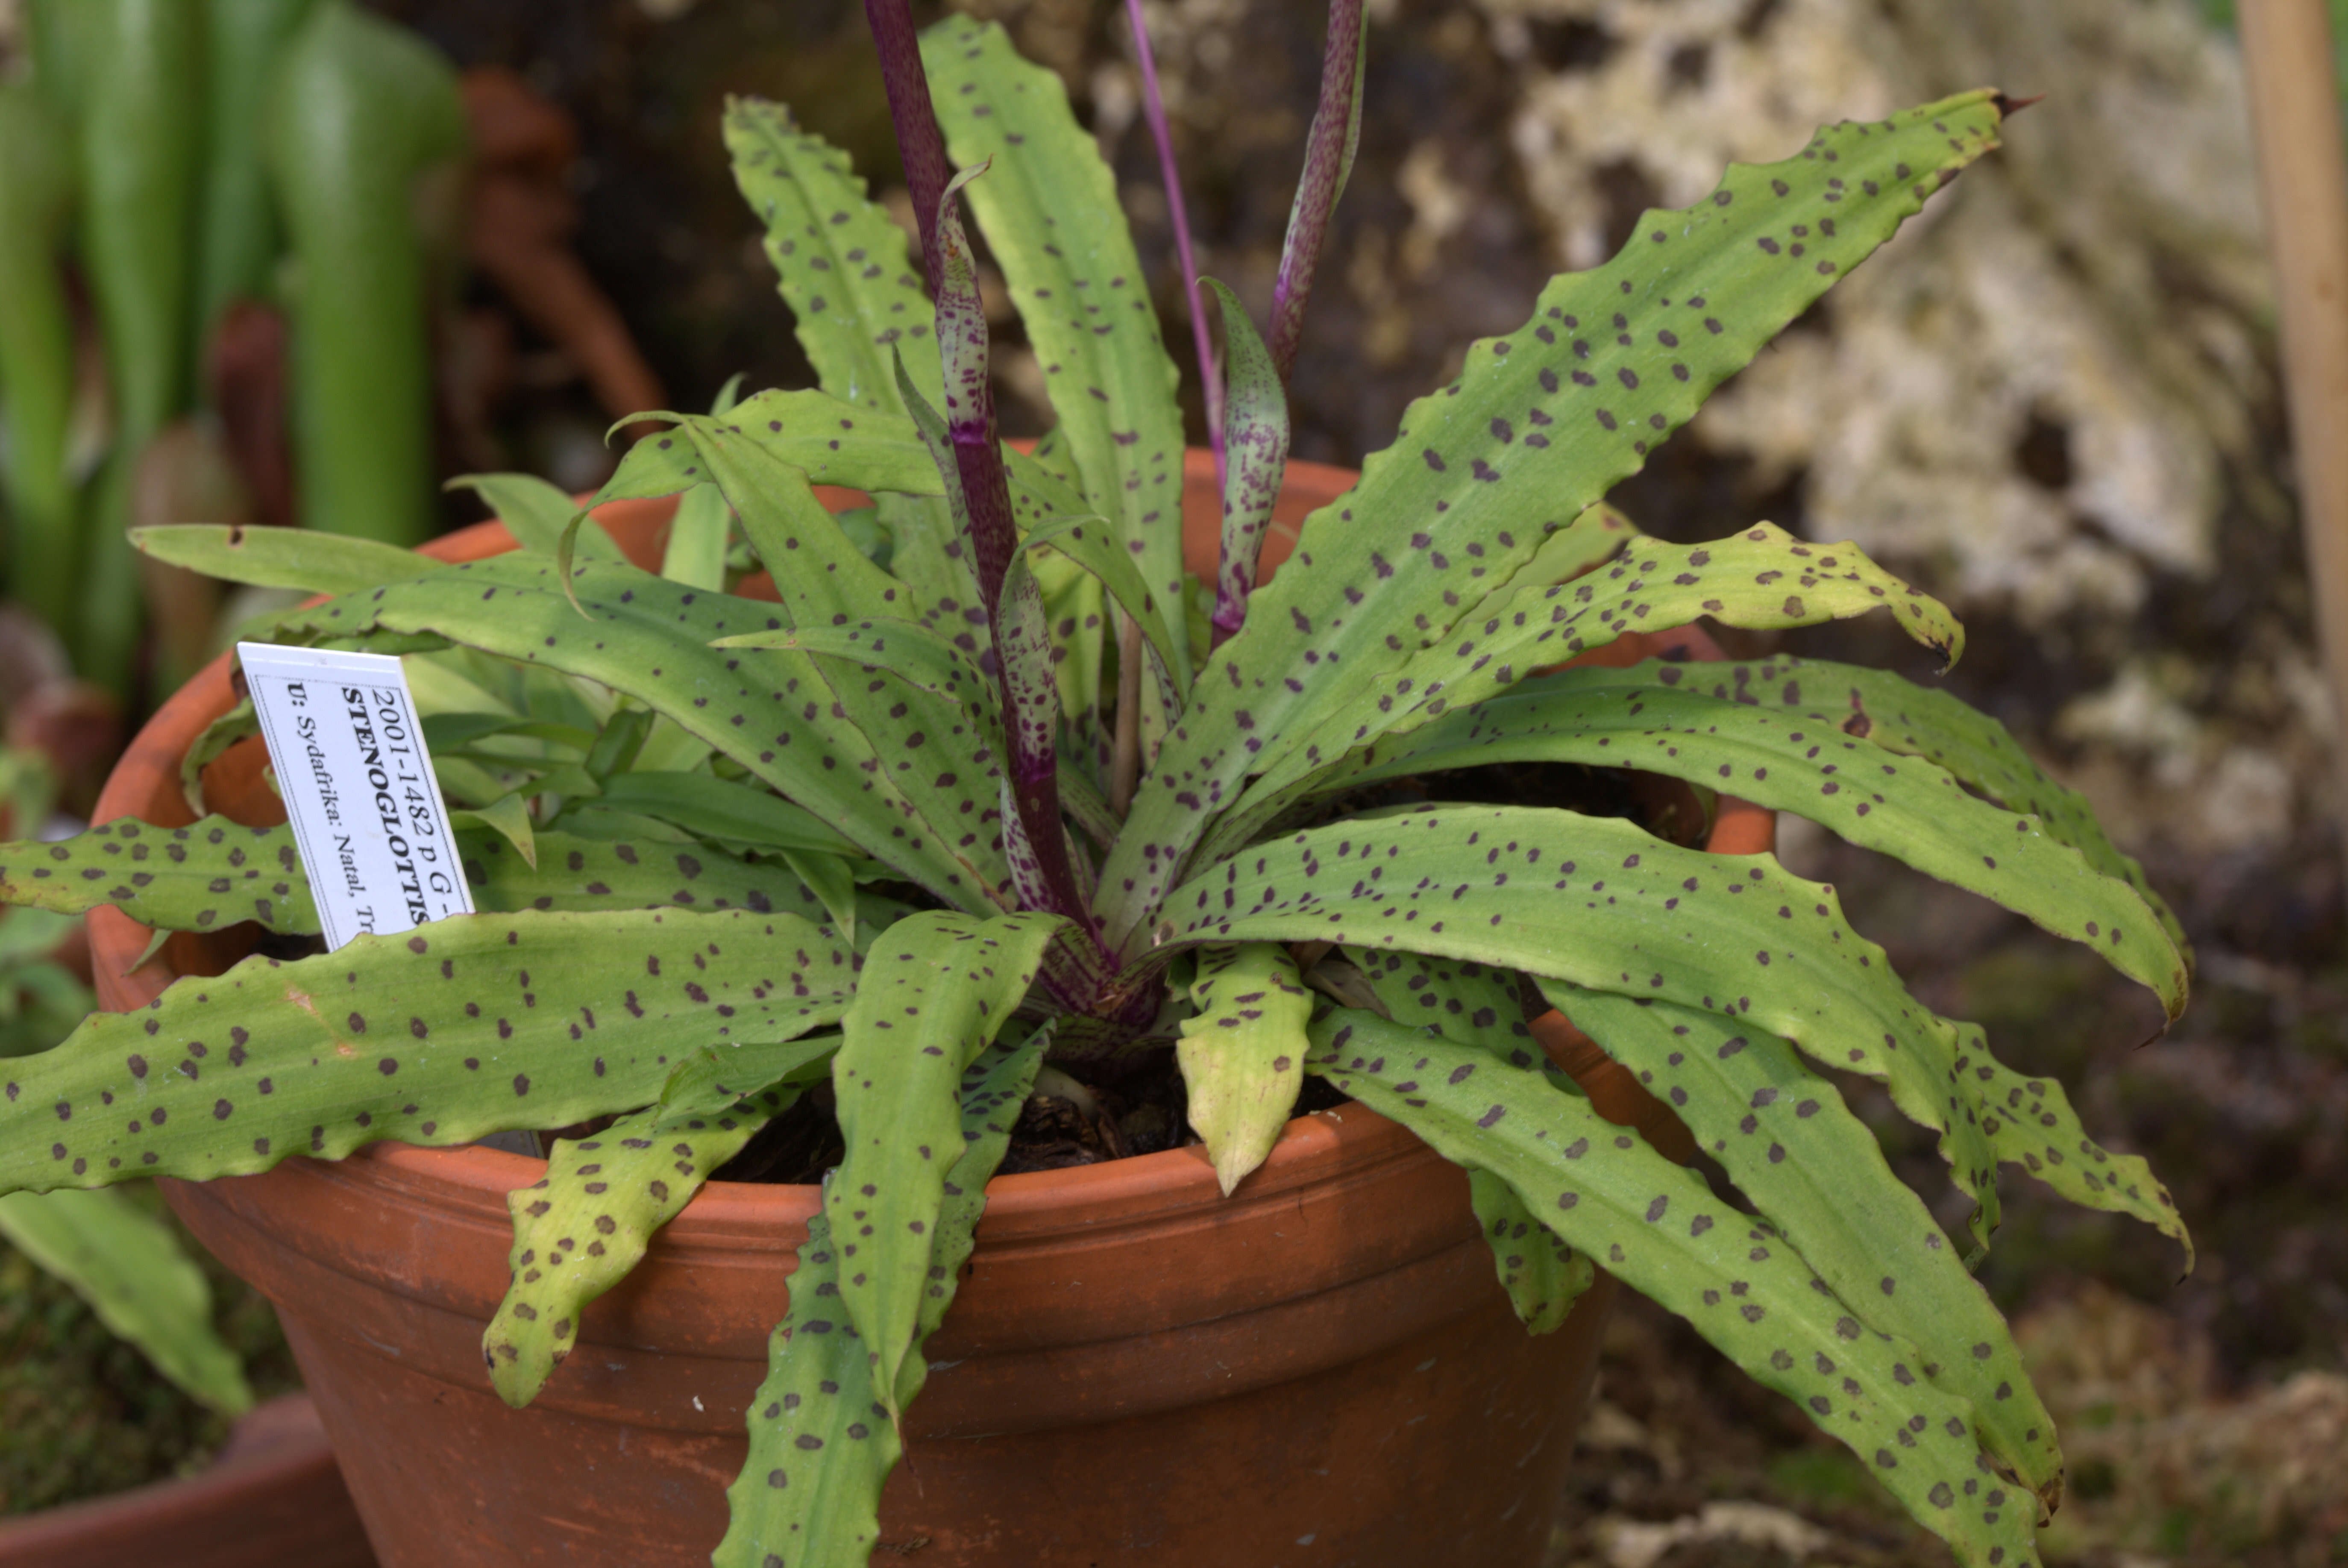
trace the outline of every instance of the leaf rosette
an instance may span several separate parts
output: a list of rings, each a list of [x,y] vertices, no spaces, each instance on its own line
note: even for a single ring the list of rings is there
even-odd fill
[[[2054,1432],[1998,1315],[1965,1270],[1995,1225],[1999,1166],[2021,1163],[2074,1200],[2185,1233],[2143,1162],[2095,1145],[2057,1087],[2002,1066],[1979,1030],[1923,1007],[1824,888],[1762,856],[1706,856],[1641,823],[1552,807],[1454,804],[1449,772],[1498,760],[1624,767],[1802,815],[2086,945],[2178,1013],[2190,967],[2180,928],[2137,869],[1994,722],[1895,676],[1825,663],[1623,661],[1622,638],[1703,620],[1767,632],[1876,614],[1952,662],[1963,634],[1949,612],[1857,552],[1756,523],[1702,545],[1651,541],[1602,502],[1704,400],[1997,139],[2006,100],[1983,91],[1819,133],[1790,160],[1735,169],[1689,209],[1644,213],[1612,262],[1550,282],[1517,330],[1479,342],[1269,575],[1253,560],[1287,439],[1283,387],[1304,292],[1359,121],[1360,17],[1344,5],[1270,339],[1218,284],[1231,359],[1220,573],[1181,577],[1181,405],[1114,181],[1053,73],[1018,59],[999,26],[952,16],[917,42],[898,6],[871,5],[912,187],[919,253],[838,152],[768,103],[729,104],[725,136],[819,385],[661,415],[596,499],[683,498],[660,572],[637,565],[570,499],[516,475],[469,479],[522,548],[460,565],[324,536],[171,528],[140,536],[160,560],[327,597],[274,618],[272,640],[406,655],[481,913],[308,957],[254,957],[8,1066],[0,1184],[24,1191],[244,1172],[391,1136],[426,1144],[567,1128],[541,1181],[514,1194],[513,1281],[483,1346],[497,1391],[522,1403],[561,1371],[582,1315],[770,1119],[812,1098],[843,1136],[757,1398],[720,1564],[866,1561],[902,1421],[1030,1086],[1178,1061],[1193,1124],[1227,1192],[1249,1179],[1316,1075],[1464,1165],[1498,1283],[1532,1332],[1558,1327],[1601,1268],[1651,1295],[1805,1410],[1968,1563],[2024,1563],[2062,1474]],[[288,834],[206,819],[187,829],[108,822],[67,843],[0,846],[0,895],[69,913],[106,903],[159,928],[211,931],[250,920],[296,943],[317,923]],[[1734,1202],[1596,1110],[1539,1047],[1529,1000],[1543,997],[1672,1108],[1735,1188]],[[968,206],[1037,354],[1058,425],[1032,452],[996,441]],[[1827,1071],[1869,1076],[1933,1134],[1973,1212],[1961,1245],[1890,1172]],[[215,721],[187,778],[252,727],[248,710]]]

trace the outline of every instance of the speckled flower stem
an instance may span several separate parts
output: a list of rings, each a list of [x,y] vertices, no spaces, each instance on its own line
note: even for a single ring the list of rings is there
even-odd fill
[[[949,178],[947,160],[920,53],[919,43],[906,0],[865,0],[865,12],[876,47],[919,232],[927,281],[933,295],[939,286],[941,265],[936,232],[936,214]]]
[[[1275,284],[1271,352],[1283,387],[1289,382],[1301,338],[1303,320],[1318,257],[1326,239],[1329,221],[1350,170],[1358,139],[1360,90],[1365,44],[1361,0],[1332,0],[1319,102],[1308,136],[1306,157]]]
[[[1142,80],[1141,102],[1159,155],[1200,370],[1207,432],[1215,464],[1219,492],[1223,483],[1226,463],[1222,382],[1215,360],[1176,158],[1144,16],[1142,0],[1128,0],[1127,10]]]
[[[983,163],[948,182],[945,154],[906,0],[867,0],[866,12],[877,47],[922,235],[925,266],[936,307],[936,337],[942,352],[948,433],[963,494],[982,601],[995,634],[993,664],[1004,707],[1010,805],[1016,822],[1005,822],[1023,903],[1072,919],[1086,933],[1097,933],[1069,859],[1057,796],[1057,764],[1050,725],[1023,722],[1034,687],[1052,686],[1048,663],[1033,669],[1014,665],[1048,657],[1047,645],[1004,634],[1004,584],[1017,541],[991,394],[987,330],[972,257],[953,207],[962,183],[983,171]],[[1036,595],[1033,579],[1021,575],[1022,603]],[[1081,1007],[1090,997],[1062,995],[1066,1004]],[[1031,607],[1040,621],[1040,601]]]

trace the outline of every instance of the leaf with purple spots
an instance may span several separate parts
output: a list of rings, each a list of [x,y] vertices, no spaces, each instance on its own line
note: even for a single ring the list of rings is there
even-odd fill
[[[941,129],[956,166],[993,160],[993,172],[966,191],[1044,371],[1063,439],[1094,505],[1108,515],[1154,593],[1178,603],[1181,580],[1180,522],[1182,425],[1176,393],[1178,373],[1163,345],[1148,281],[1118,204],[1115,181],[1091,133],[1076,121],[1056,75],[1019,58],[1000,26],[951,15],[923,35],[922,48]],[[1177,684],[1188,685],[1188,649],[1180,649]]]
[[[673,440],[695,459],[685,468],[705,474],[732,507],[755,554],[767,568],[794,624],[829,624],[839,616],[869,614],[878,608],[911,608],[911,592],[870,560],[814,495],[808,470],[793,465],[762,438],[763,426],[744,434],[747,407],[724,418],[685,418],[671,436],[645,438],[630,456]],[[700,481],[624,463],[597,500],[670,493]],[[908,438],[895,467],[935,488],[938,478],[907,420],[900,419]],[[886,418],[852,410],[839,422]],[[790,395],[821,398],[820,392]]]
[[[1995,146],[2002,98],[1978,91],[1872,123],[1827,128],[1797,157],[1770,166],[1732,166],[1717,192],[1683,211],[1645,213],[1622,253],[1601,268],[1553,279],[1519,332],[1473,345],[1456,384],[1409,407],[1395,445],[1366,459],[1359,485],[1305,521],[1294,558],[1254,597],[1243,632],[1216,652],[1193,688],[1193,707],[1136,799],[1125,842],[1103,867],[1108,940],[1130,958],[1164,891],[1179,879],[1211,818],[1194,802],[1235,799],[1244,779],[1306,743],[1314,719],[1352,702],[1424,649],[1457,645],[1461,620],[1517,573],[1550,531],[1643,466],[1648,455],[1718,386],[1916,211],[1942,180]]]
[[[458,475],[444,488],[474,490],[511,533],[521,550],[554,554],[581,510],[572,496],[537,476],[511,473]],[[573,537],[572,552],[580,559],[621,562],[627,558],[600,524],[591,518],[581,522]]]
[[[482,1346],[492,1387],[510,1407],[527,1406],[576,1345],[583,1308],[633,1271],[656,1232],[682,1211],[710,1176],[821,1077],[839,1037],[824,1035],[695,1053],[675,1068],[656,1102],[584,1139],[557,1140],[549,1153],[545,1176],[507,1197],[514,1228],[509,1288],[483,1335]]]
[[[1478,1044],[1526,1066],[1535,1064],[1540,1057],[1526,1019],[1514,970],[1413,951],[1387,948],[1351,948],[1345,951],[1368,982],[1385,1016],[1405,1026],[1425,1027],[1459,1042]]]
[[[1864,1304],[1870,1325],[1922,1346],[1962,1347],[1923,1371],[1932,1381],[1972,1401],[1983,1445],[2053,1508],[2060,1500],[2064,1464],[2053,1418],[2040,1399],[2001,1313],[1965,1267],[1923,1202],[1891,1171],[1874,1132],[1849,1109],[1836,1086],[1805,1068],[1790,1046],[1765,1031],[1667,1003],[1645,1003],[1550,981],[1543,994],[1676,1112],[1759,1213],[1765,1213],[1842,1300]]]
[[[590,615],[583,620],[544,556],[512,554],[470,563],[448,575],[446,586],[399,585],[293,613],[281,624],[283,641],[345,639],[376,646],[381,635],[426,632],[537,668],[590,679],[654,708],[788,799],[819,815],[860,849],[950,904],[999,908],[1009,881],[987,814],[995,809],[994,755],[973,742],[959,705],[906,687],[889,696],[860,679],[851,696],[907,711],[888,723],[890,754],[880,753],[858,727],[838,722],[848,700],[816,660],[798,653],[740,654],[708,645],[740,632],[780,629],[773,605],[685,589],[635,570],[586,563],[572,583]]]
[[[1873,742],[1868,711],[1840,706],[1848,689],[1834,667],[1774,662],[1752,665],[1643,664],[1626,670],[1583,666],[1526,684],[1470,709],[1454,709],[1403,739],[1365,750],[1314,783],[1316,791],[1488,764],[1540,760],[1638,768],[1807,817],[1852,841],[2012,909],[2054,934],[2085,944],[2121,972],[2152,988],[2172,1019],[2184,1006],[2188,968],[2151,900],[2051,830],[2044,818],[2012,813],[1967,791],[1953,773],[1918,756],[1899,760]]]
[[[1516,593],[1526,587],[1541,587],[1570,582],[1609,561],[1631,541],[1646,537],[1632,520],[1616,509],[1602,502],[1587,508],[1570,522],[1549,532],[1520,568],[1492,588],[1467,616],[1471,623],[1488,617]]]
[[[210,1177],[262,1171],[295,1154],[336,1159],[383,1138],[447,1147],[505,1129],[556,1127],[651,1103],[677,1063],[695,1049],[789,1039],[839,1021],[855,984],[857,956],[829,933],[789,915],[667,911],[462,915],[288,964],[254,956],[217,977],[184,976],[142,1010],[93,1016],[55,1050],[7,1062],[0,1113],[0,1191],[97,1186],[142,1176]]]
[[[168,930],[216,930],[246,920],[271,930],[314,935],[321,929],[307,878],[289,827],[251,828],[211,815],[186,827],[163,829],[126,819],[97,826],[64,841],[0,843],[0,903],[75,915],[109,904],[144,925]]]
[[[987,921],[927,912],[900,921],[875,943],[843,1023],[843,1044],[833,1062],[833,1089],[846,1153],[826,1184],[825,1212],[839,1245],[840,1304],[876,1361],[875,1385],[892,1417],[902,1410],[895,1392],[899,1373],[914,1346],[949,1172],[965,1149],[956,1085],[1019,1006],[1064,923],[1052,916],[1025,913]]]
[[[1260,552],[1285,469],[1291,438],[1283,379],[1238,296],[1217,280],[1201,278],[1200,285],[1217,300],[1224,325],[1227,381],[1223,434],[1225,458],[1220,562],[1213,614],[1214,640],[1219,644],[1240,630],[1257,577]]]
[[[1292,1114],[1302,1085],[1305,1025],[1312,1011],[1312,995],[1299,978],[1295,963],[1281,944],[1259,943],[1204,948],[1189,995],[1194,1012],[1181,1021],[1176,1056],[1187,1088],[1189,1121],[1204,1141],[1222,1191],[1227,1196],[1267,1158]]]
[[[782,1549],[797,1553],[801,1563],[860,1562],[877,1536],[879,1493],[902,1450],[887,1407],[873,1397],[871,1359],[839,1302],[839,1262],[827,1217],[814,1214],[790,1285],[788,1312],[769,1340],[769,1371],[748,1406],[749,1450],[744,1469],[729,1489],[729,1530],[712,1560],[720,1568],[760,1568]],[[993,1046],[963,1073],[960,1087],[963,1154],[948,1174],[946,1201],[940,1212],[915,1344],[897,1378],[898,1407],[909,1405],[924,1386],[930,1370],[920,1347],[950,1306],[971,1253],[989,1178],[999,1164],[1051,1036],[1046,1027],[1016,1047]]]
[[[1393,674],[1383,675],[1308,727],[1243,794],[1239,807],[1213,835],[1218,847],[1274,818],[1314,787],[1315,773],[1340,771],[1347,755],[1488,699],[1535,670],[1612,643],[1630,630],[1670,628],[1708,616],[1725,624],[1761,630],[1807,625],[1889,607],[1900,629],[1952,661],[1962,648],[1962,630],[1945,606],[1901,583],[1850,546],[1811,546],[1766,523],[1729,539],[1690,547],[1646,538],[1631,541],[1611,562],[1565,583],[1527,586],[1458,629],[1456,639],[1418,652]]]
[[[1478,1166],[1467,1166],[1472,1209],[1493,1255],[1497,1276],[1529,1334],[1549,1334],[1563,1326],[1578,1302],[1596,1278],[1591,1259],[1544,1225],[1504,1179]]]
[[[901,356],[920,387],[935,389],[941,380],[931,307],[903,233],[883,208],[870,200],[846,153],[795,124],[786,107],[757,98],[735,98],[726,104],[725,137],[736,185],[767,230],[765,246],[801,344],[828,393],[866,407],[900,413],[891,356]]]
[[[1342,1090],[1408,1127],[1442,1154],[1504,1179],[1531,1214],[1612,1274],[1686,1321],[1757,1381],[1793,1398],[1826,1434],[1847,1445],[1917,1521],[1949,1542],[1965,1564],[2034,1564],[2035,1496],[2001,1478],[1977,1439],[1972,1402],[1921,1375],[1928,1360],[1912,1343],[1873,1327],[1866,1303],[1840,1297],[1786,1236],[1715,1199],[1700,1174],[1673,1164],[1635,1135],[1601,1119],[1587,1100],[1560,1090],[1537,1071],[1357,1012],[1339,1012],[1314,1025],[1312,1067]]]
[[[1909,996],[1881,949],[1846,923],[1832,888],[1792,876],[1767,856],[1716,856],[1672,845],[1625,821],[1552,810],[1457,806],[1354,817],[1266,843],[1196,876],[1169,898],[1148,965],[1197,943],[1327,940],[1366,948],[1418,951],[1735,1016],[1790,1039],[1824,1064],[1883,1080],[1902,1112],[1937,1133],[1955,1181],[1977,1204],[1971,1224],[1981,1247],[1997,1222],[1996,1159],[1956,1079],[1959,1030]]]
[[[2085,1207],[2135,1217],[2178,1243],[2184,1253],[2183,1274],[2191,1274],[2196,1250],[2173,1198],[2141,1157],[2110,1152],[2088,1137],[2059,1082],[2022,1075],[1992,1057],[1979,1026],[1959,1024],[1956,1078],[1970,1097],[1998,1160],[2023,1167],[2067,1200]]]
[[[1766,665],[1705,666],[1703,688],[1716,692],[1720,681],[1762,703],[1828,705],[1838,726],[1893,753],[1921,758],[1949,770],[1969,789],[2013,812],[2038,819],[2040,831],[2077,850],[2097,871],[2127,882],[2145,900],[2190,967],[2191,952],[2177,917],[2148,882],[2139,863],[2112,845],[2085,797],[2055,781],[2034,762],[2002,724],[1943,691],[1922,687],[1891,673],[1847,665],[1780,659]]]
[[[942,498],[941,479],[909,415],[862,407],[821,390],[764,390],[723,413],[698,415],[648,410],[634,418],[667,421],[673,428],[637,439],[591,505],[619,499],[648,499],[675,494],[720,478],[708,463],[712,454],[731,449],[755,452],[759,459],[802,475],[808,481],[871,491]]]
[[[152,559],[225,581],[313,593],[340,593],[444,571],[446,564],[417,552],[372,540],[307,529],[187,524],[149,526],[129,531],[130,542]]]
[[[845,153],[794,124],[785,107],[754,98],[734,98],[726,108],[726,139],[737,187],[766,227],[765,248],[801,344],[826,392],[866,409],[893,414],[910,413],[898,389],[901,373],[935,399],[942,375],[932,308],[903,233],[883,207],[870,201]],[[882,491],[875,497],[880,522],[893,539],[906,582],[913,584],[916,565],[959,543],[961,533],[943,498]]]
[[[307,877],[288,826],[252,830],[214,816],[182,829],[159,829],[127,820],[103,825],[60,843],[0,844],[0,901],[78,914],[106,903],[156,930],[208,931],[248,919],[280,934],[316,936],[320,930]],[[469,886],[479,913],[678,908],[787,913],[821,923],[826,907],[795,875],[699,844],[590,838],[561,831],[534,832],[540,861],[533,867],[503,834],[462,827],[454,835]]]

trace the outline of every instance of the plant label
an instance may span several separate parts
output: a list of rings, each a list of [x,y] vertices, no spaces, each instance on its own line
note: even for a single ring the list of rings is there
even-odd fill
[[[450,915],[474,913],[439,789],[399,658],[379,655],[242,643],[236,648],[331,952],[359,935],[395,934]]]

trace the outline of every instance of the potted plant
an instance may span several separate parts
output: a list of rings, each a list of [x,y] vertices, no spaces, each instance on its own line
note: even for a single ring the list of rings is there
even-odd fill
[[[901,5],[870,5],[922,236],[921,266],[838,156],[770,105],[736,105],[726,132],[823,389],[765,393],[634,446],[601,500],[684,494],[654,574],[542,486],[484,481],[522,551],[449,564],[324,537],[153,531],[145,548],[224,574],[333,594],[273,624],[273,641],[410,653],[482,913],[307,957],[284,949],[169,985],[146,970],[58,1051],[9,1065],[0,1185],[37,1189],[167,1174],[211,1245],[314,1310],[289,1326],[385,1555],[423,1561],[428,1486],[490,1511],[469,1561],[522,1561],[543,1545],[510,1486],[566,1462],[594,1470],[561,1540],[588,1553],[667,1493],[673,1555],[718,1462],[736,1474],[719,1563],[855,1563],[877,1541],[960,1563],[1186,1543],[1235,1560],[1385,1560],[1538,1552],[1541,1499],[1502,1523],[1449,1487],[1561,1464],[1553,1396],[1506,1385],[1576,1369],[1499,1341],[1461,1292],[1553,1330],[1605,1273],[1680,1313],[1756,1377],[1797,1399],[1966,1563],[2024,1563],[2062,1481],[2054,1433],[2000,1317],[1965,1269],[1996,1223],[1996,1166],[2021,1162],[2069,1197],[2185,1233],[2142,1162],[2095,1146],[2061,1095],[1916,1002],[1823,888],[1759,855],[1710,856],[1637,822],[1552,807],[1459,802],[1448,769],[1525,758],[1628,768],[1808,817],[2085,944],[2178,1010],[2188,967],[2176,923],[2090,818],[1989,719],[1886,673],[1795,660],[1555,665],[1694,618],[1768,629],[1878,611],[1952,659],[1962,634],[1945,609],[1849,550],[1759,527],[1698,547],[1648,540],[1598,502],[1718,384],[1995,139],[2007,100],[1982,91],[1818,137],[1684,211],[1649,213],[1615,262],[1551,282],[1521,331],[1481,343],[1350,488],[1313,511],[1276,579],[1255,571],[1285,457],[1280,377],[1354,122],[1359,11],[1341,6],[1269,344],[1226,294],[1220,560],[1212,587],[1183,577],[1175,384],[1106,172],[1057,86],[987,26],[950,18],[917,42]],[[152,820],[0,858],[8,898],[95,909],[93,927],[316,929],[284,831]],[[1082,1117],[1173,1056],[1202,1147],[1053,1179],[993,1174],[1019,1107],[1042,1089]],[[1364,1418],[1455,1377],[1455,1363],[1504,1374],[1448,1470],[1357,1482],[1352,1522],[1321,1461],[1408,1437]],[[1027,321],[1061,423],[1032,454],[994,438],[965,196]],[[1879,1079],[1941,1143],[1974,1213],[1952,1242],[1810,1061]],[[1732,1204],[1555,1068],[1577,1031],[1671,1108],[1743,1195]],[[789,1212],[704,1182],[767,1129],[827,1171]],[[182,694],[180,751],[141,766],[198,782],[244,725],[218,671]],[[1459,1182],[1434,1183],[1411,1136],[1463,1169],[1490,1260],[1461,1277]],[[1203,1293],[1204,1354],[1159,1335],[1148,1299],[1179,1284]],[[1400,1314],[1348,1349],[1370,1392],[1329,1384],[1322,1356],[1376,1296]],[[766,1378],[748,1397],[717,1365],[748,1324],[775,1326]],[[489,1150],[438,1150],[510,1130],[558,1136],[542,1168]],[[459,1398],[455,1345],[538,1424]],[[1198,1384],[1241,1409],[1251,1438],[1200,1439]],[[366,1391],[329,1393],[317,1368],[363,1356],[389,1369]],[[1086,1237],[1115,1254],[1076,1292],[1055,1269]],[[1045,1454],[1023,1385],[1077,1430]],[[1282,1296],[1302,1260],[1345,1253],[1337,1279]],[[653,1393],[614,1445],[597,1434],[629,1389]],[[1351,1105],[1293,1119],[1308,1077]],[[669,1248],[663,1290],[627,1276],[647,1248]],[[1344,1195],[1392,1212],[1401,1239],[1380,1236]],[[726,593],[756,563],[778,603]],[[1012,1276],[1062,1284],[1007,1308]],[[816,485],[870,498],[834,517]],[[438,1400],[437,1431],[397,1424]]]

